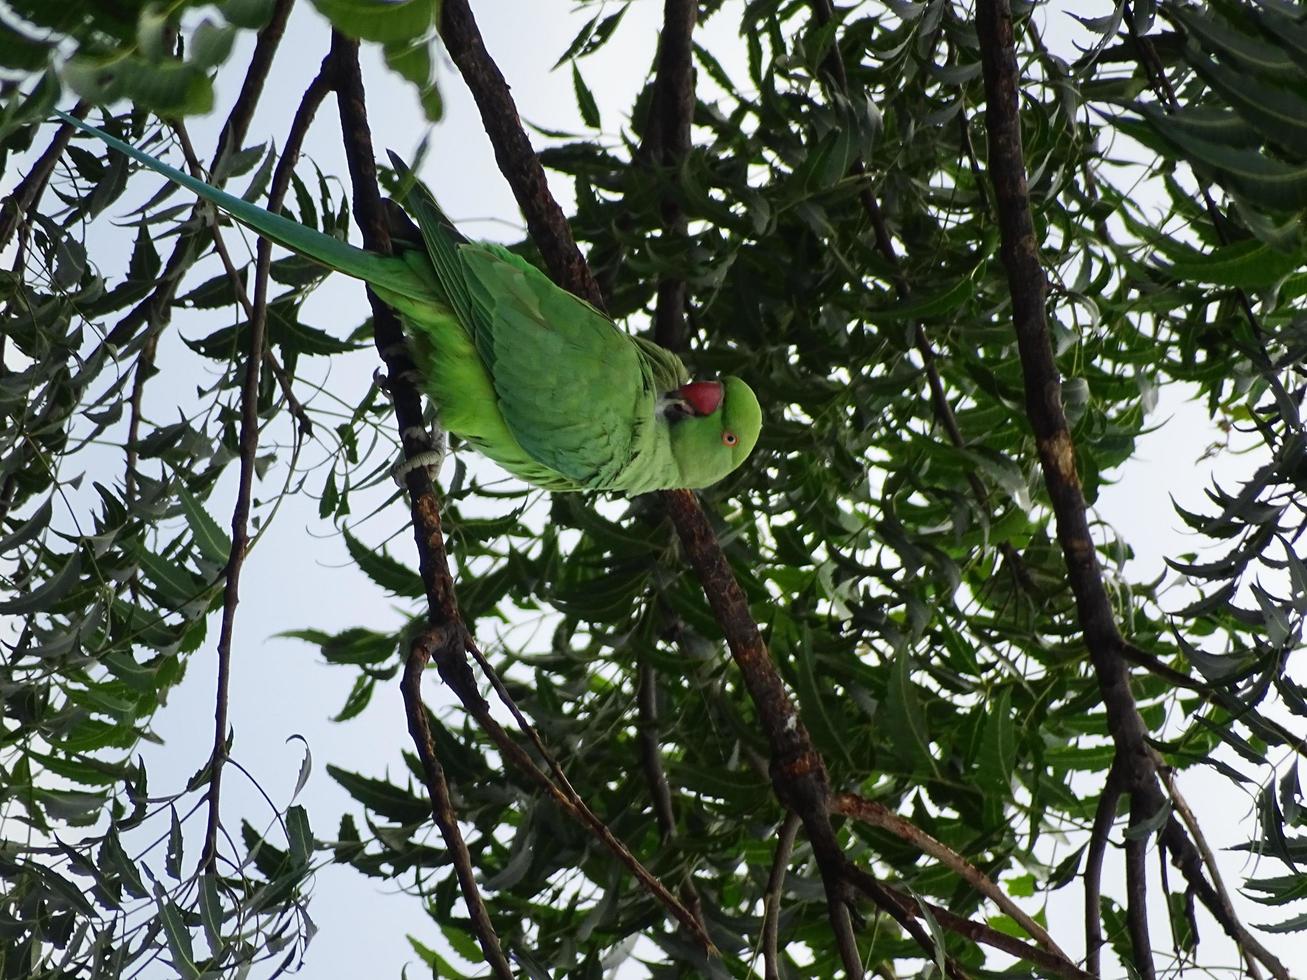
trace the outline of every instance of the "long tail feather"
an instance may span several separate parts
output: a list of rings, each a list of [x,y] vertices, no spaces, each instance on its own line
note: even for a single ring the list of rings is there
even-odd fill
[[[361,249],[259,207],[197,179],[68,114],[56,109],[55,113],[67,123],[101,140],[111,147],[208,201],[257,233],[294,252],[303,255],[336,271],[415,299],[424,299],[430,296],[431,288],[401,261]]]

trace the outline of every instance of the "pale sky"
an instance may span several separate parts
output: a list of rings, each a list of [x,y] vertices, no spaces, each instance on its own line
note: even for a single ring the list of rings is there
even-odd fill
[[[332,631],[359,624],[384,631],[404,622],[405,614],[349,564],[342,543],[317,516],[317,502],[306,494],[291,494],[244,567],[234,646],[231,709],[235,757],[283,807],[299,772],[303,745],[286,739],[301,734],[311,745],[316,767],[301,797],[319,839],[334,838],[340,812],[359,810],[321,767],[327,762],[371,776],[406,773],[399,753],[410,747],[397,682],[380,687],[364,716],[339,726],[326,721],[343,703],[355,674],[321,665],[315,649],[275,634],[305,626]],[[444,944],[418,901],[348,868],[329,867],[318,874],[310,911],[320,930],[309,950],[303,975],[311,977],[396,977],[407,962],[410,976],[426,975],[405,937],[410,933],[430,947]],[[1202,410],[1169,393],[1152,420],[1175,416],[1163,431],[1143,438],[1134,459],[1101,498],[1099,511],[1137,547],[1139,568],[1157,574],[1163,554],[1183,551],[1169,495],[1191,509],[1199,507],[1212,465],[1196,461],[1215,435]],[[523,119],[546,128],[582,132],[568,68],[548,70],[595,7],[537,0],[498,0],[473,4],[489,49],[511,84]],[[475,109],[456,71],[446,62],[440,72],[447,117],[434,129],[422,176],[453,219],[471,236],[515,240],[522,224],[507,186],[499,175]],[[205,647],[191,659],[188,676],[155,721],[165,746],[145,747],[152,794],[180,788],[208,754],[212,724],[215,618]],[[638,0],[629,10],[612,44],[581,64],[610,134],[621,124],[651,61],[663,5],[655,0]],[[250,133],[255,144],[272,131],[278,140],[329,45],[327,26],[308,3],[298,5]],[[365,47],[364,69],[375,145],[411,158],[426,129],[414,97]],[[1253,828],[1249,800],[1230,794],[1229,784],[1193,773],[1183,782],[1218,847],[1244,840]],[[157,420],[171,416],[171,404],[191,399],[199,379],[170,377],[167,364],[195,356],[181,350],[179,336],[201,337],[218,324],[178,312],[161,348],[162,374],[151,383],[147,408]],[[361,286],[338,275],[306,305],[304,320],[344,337],[368,314]],[[366,396],[377,361],[372,350],[332,361],[329,392],[350,406]],[[395,502],[358,529],[367,541],[387,540],[394,558],[416,565],[404,504]],[[263,828],[272,817],[257,791],[233,768],[224,778],[224,815],[234,833],[242,816]],[[1051,932],[1074,955],[1082,948],[1081,890],[1076,884],[1056,893],[1050,906]],[[326,102],[305,149],[327,174],[344,175],[334,101]],[[731,68],[742,59],[741,44],[733,39],[739,2],[730,3],[695,36]],[[198,153],[207,161],[234,92],[221,89],[215,114],[188,122]],[[210,512],[226,528],[235,482],[228,477],[209,500]],[[1056,48],[1074,27],[1065,13],[1049,13],[1044,37]],[[388,483],[354,501],[355,518],[367,514],[392,491]],[[1226,482],[1253,468],[1251,460],[1225,457],[1215,461]],[[1279,920],[1284,912],[1240,902],[1245,923]],[[247,36],[222,77],[238,79],[252,45]],[[1242,855],[1226,855],[1227,884],[1236,885],[1248,865]],[[572,202],[570,180],[553,176],[552,188],[567,210]],[[425,691],[432,706],[448,703],[432,672]],[[1289,939],[1263,936],[1268,945],[1289,956]],[[159,185],[150,178],[139,178],[142,200]],[[318,492],[326,471],[317,471],[305,489]],[[266,484],[255,496],[270,497],[279,476]],[[1157,945],[1163,947],[1164,915],[1158,913]],[[310,445],[304,460],[317,461],[323,452]],[[309,372],[321,371],[320,360],[303,362]]]

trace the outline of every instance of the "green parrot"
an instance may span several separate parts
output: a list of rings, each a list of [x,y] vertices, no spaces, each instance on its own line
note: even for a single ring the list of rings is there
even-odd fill
[[[455,230],[426,188],[412,179],[401,203],[417,223],[407,241],[397,237],[395,256],[385,256],[360,249],[210,186],[61,111],[59,117],[198,195],[257,233],[294,252],[367,283],[403,320],[426,393],[434,400],[442,426],[521,479],[551,490],[601,490],[635,494],[662,489],[707,487],[742,465],[758,441],[762,411],[753,390],[738,377],[692,382],[680,358],[652,343],[627,334],[591,305],[554,284],[541,270],[497,244],[469,241]],[[391,155],[402,175],[408,170]]]

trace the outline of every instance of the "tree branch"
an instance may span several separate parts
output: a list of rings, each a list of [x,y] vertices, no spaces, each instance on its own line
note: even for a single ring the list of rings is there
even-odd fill
[[[761,942],[764,962],[764,980],[780,980],[778,953],[778,943],[780,908],[784,883],[794,844],[801,821],[793,812],[787,812],[777,839],[776,848],[764,896],[764,913]]]
[[[4,249],[28,212],[38,203],[59,160],[73,135],[74,127],[65,121],[58,126],[50,143],[34,163],[31,169],[6,198],[0,208],[0,252]],[[84,119],[91,107],[91,103],[81,99],[69,113],[79,119]]]
[[[1100,974],[1101,948],[1104,944],[1100,907],[1102,867],[1121,794],[1120,769],[1114,761],[1097,804],[1083,871],[1086,968],[1093,975]]]
[[[241,573],[249,544],[248,526],[259,433],[258,403],[260,368],[263,361],[267,319],[267,298],[272,242],[260,237],[257,247],[250,327],[250,341],[242,387],[239,438],[240,460],[237,497],[231,521],[231,550],[225,573],[223,610],[217,650],[218,666],[214,732],[208,795],[208,815],[202,864],[209,872],[216,872],[217,838],[220,819],[221,778],[227,751],[227,721],[232,641]],[[289,130],[269,190],[269,210],[278,211],[287,191],[307,130],[329,88],[324,68],[309,86],[301,100]]]
[[[1147,743],[1147,730],[1136,706],[1123,653],[1125,643],[1118,630],[1089,527],[1086,505],[1076,469],[1074,443],[1069,432],[1061,398],[1061,384],[1045,317],[1046,284],[1030,209],[1018,111],[1018,76],[1011,9],[1008,0],[977,0],[977,25],[985,84],[989,164],[1001,234],[1001,255],[1008,277],[1013,306],[1013,322],[1024,380],[1027,415],[1032,427],[1079,620],[1107,714],[1109,730],[1116,746],[1121,785],[1141,812],[1155,813],[1166,801],[1158,780],[1158,759]],[[1201,856],[1179,823],[1171,818],[1162,831],[1174,863],[1228,933],[1239,944],[1253,939],[1227,912],[1203,872]],[[1288,976],[1282,964],[1257,944],[1259,959],[1277,976]]]
[[[1072,962],[1043,927],[1025,912],[992,880],[957,852],[880,803],[849,793],[843,793],[833,799],[833,810],[843,815],[886,830],[942,863],[969,884],[975,890],[989,899],[1016,922],[1048,952],[1061,958],[1068,963]]]
[[[698,0],[665,0],[663,28],[660,34],[646,140],[654,165],[670,173],[681,167],[691,147],[691,129],[695,100],[694,69],[692,59],[692,34],[697,22]],[[684,279],[678,276],[664,276],[659,280],[654,320],[654,340],[669,350],[683,350],[687,339],[685,314],[687,291]],[[684,239],[689,227],[675,194],[669,191],[660,196],[664,240]]]
[[[472,862],[452,803],[444,771],[437,756],[421,694],[421,679],[431,658],[463,657],[466,633],[457,604],[443,544],[438,505],[426,468],[416,467],[406,475],[422,579],[428,599],[428,628],[415,640],[407,657],[401,687],[409,727],[423,770],[434,819],[448,849],[474,931],[487,962],[496,977],[511,980],[513,974],[479,891]],[[390,236],[378,186],[375,160],[358,57],[358,44],[333,30],[330,54],[343,139],[353,193],[353,213],[367,249],[383,254],[391,254]],[[420,398],[415,386],[402,380],[412,370],[398,317],[368,288],[367,295],[373,311],[375,345],[387,365],[397,421],[407,458],[428,449]]]
[[[1132,836],[1127,832],[1125,850],[1126,894],[1127,898],[1126,917],[1127,928],[1131,941],[1132,959],[1135,969],[1143,980],[1155,980],[1156,974],[1152,951],[1147,908],[1147,886],[1146,863],[1148,836]],[[1131,810],[1131,829],[1153,816],[1140,806],[1137,796]]]
[[[546,175],[523,128],[507,82],[486,49],[467,0],[443,0],[441,20],[441,36],[450,55],[472,93],[493,148],[500,171],[506,177],[527,223],[528,231],[540,251],[551,278],[602,310],[602,295],[575,242],[565,216],[549,190]]]

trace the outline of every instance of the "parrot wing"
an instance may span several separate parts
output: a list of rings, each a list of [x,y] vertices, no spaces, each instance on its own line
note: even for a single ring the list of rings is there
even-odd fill
[[[426,186],[416,179],[411,170],[395,153],[389,152],[389,158],[402,184],[397,198],[417,223],[438,282],[448,304],[480,350],[480,338],[488,333],[489,321],[486,310],[472,299],[464,266],[459,256],[460,249],[469,243],[443,212]]]
[[[555,285],[541,271],[500,247],[478,243],[458,249],[472,300],[483,310],[487,334],[479,339],[508,428],[528,455],[588,489],[609,487],[641,449],[653,418],[656,394],[651,366],[635,342],[592,306]]]

